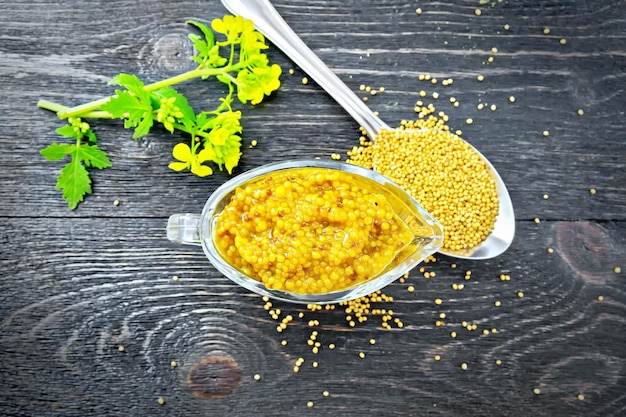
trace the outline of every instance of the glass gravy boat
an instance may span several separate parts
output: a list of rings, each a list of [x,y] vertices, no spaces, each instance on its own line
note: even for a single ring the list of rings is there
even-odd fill
[[[178,243],[201,246],[212,265],[234,282],[260,295],[290,302],[309,304],[325,304],[351,300],[367,295],[378,290],[391,283],[409,271],[426,258],[439,250],[443,243],[443,228],[434,217],[421,207],[418,202],[397,185],[387,178],[372,170],[341,162],[316,160],[292,160],[262,166],[248,171],[233,178],[222,185],[209,197],[201,214],[189,213],[174,214],[168,219],[167,234],[169,240]],[[344,289],[323,293],[301,293],[269,288],[262,282],[246,274],[232,266],[217,249],[214,240],[215,227],[219,216],[237,190],[260,176],[294,168],[323,168],[341,171],[359,176],[373,184],[377,193],[382,194],[391,204],[394,211],[412,233],[414,237],[413,241],[398,253],[382,272],[369,279]]]

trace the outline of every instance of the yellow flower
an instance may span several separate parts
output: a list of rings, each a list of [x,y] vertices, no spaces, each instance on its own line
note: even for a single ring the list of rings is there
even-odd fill
[[[215,153],[212,149],[204,148],[196,155],[186,143],[178,143],[173,149],[172,155],[179,162],[172,162],[168,165],[170,169],[177,171],[181,171],[185,169],[190,169],[193,174],[202,177],[210,175],[214,172],[209,166],[203,165],[203,163],[215,159]]]

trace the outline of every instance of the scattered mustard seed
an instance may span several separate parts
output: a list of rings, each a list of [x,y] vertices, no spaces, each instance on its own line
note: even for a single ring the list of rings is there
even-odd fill
[[[544,194],[543,197],[544,200],[548,200],[549,199],[549,195],[548,194]]]
[[[481,82],[484,81],[484,76],[482,75],[478,75],[477,77],[477,81]]]
[[[583,116],[584,115],[584,111],[583,109],[579,109],[578,108],[577,113],[579,116]]]
[[[307,85],[309,81],[307,77],[303,77],[302,80],[302,84],[306,85],[306,83]]]
[[[518,291],[517,294],[517,295],[519,298],[523,298],[524,297],[524,293],[522,291]]]
[[[509,98],[509,102],[514,103],[516,99],[515,98],[514,96],[510,96]]]
[[[500,307],[501,306],[501,302],[498,300],[497,299],[494,303],[495,308],[496,307]]]
[[[439,361],[441,360],[441,356],[439,355],[435,355],[434,358],[435,361]]]
[[[288,71],[289,74],[292,75],[295,73],[294,69],[290,68]]]
[[[461,369],[464,371],[466,371],[468,369],[468,365],[466,363],[462,363],[461,365]]]
[[[261,375],[259,374],[255,374],[253,377],[255,381],[257,381],[261,380]]]
[[[119,345],[121,346],[118,346],[118,350],[119,352],[123,352],[125,351],[125,347],[123,345]]]
[[[585,398],[583,394],[578,394],[577,399],[581,401],[585,400],[583,399]]]
[[[503,363],[502,362],[500,359],[496,359],[495,362],[496,365],[499,366]]]
[[[329,391],[323,391],[322,395],[325,397],[328,397],[330,395]]]
[[[179,279],[180,278],[176,275],[175,274],[172,278],[173,281],[177,282]]]
[[[559,43],[562,45],[565,45],[567,42],[565,38],[561,38],[563,39],[560,39]]]
[[[591,195],[595,195],[597,191],[595,188],[591,188],[589,191],[589,192]]]
[[[407,289],[408,292],[410,293],[414,292],[414,286],[408,286]]]
[[[113,204],[115,205],[113,206],[118,206],[120,205],[120,201],[116,199],[117,200],[114,200]]]
[[[551,254],[552,253],[554,252],[554,249],[550,247],[548,247],[547,250],[547,252]]]
[[[546,27],[546,28],[543,29],[543,33],[546,35],[550,33],[550,29]]]
[[[435,92],[433,92],[432,95],[433,99],[438,99],[439,97],[439,93]]]
[[[604,301],[604,297],[601,295],[600,294],[597,298],[598,301],[600,302]]]
[[[487,60],[490,64],[491,63],[494,61],[494,57],[493,56],[489,56]]]
[[[312,401],[308,401],[307,403],[307,407],[309,408],[313,408],[314,406],[314,402]]]
[[[453,330],[450,334],[450,335],[452,338],[456,338],[457,337],[457,333],[454,331]]]
[[[436,298],[434,301],[434,302],[436,305],[440,305],[442,304],[442,300],[440,298]]]
[[[483,332],[484,335],[488,335],[489,334],[489,330],[488,329],[484,329]]]
[[[492,47],[491,50],[491,51],[493,54],[497,54],[498,53],[498,49],[496,47]]]
[[[165,403],[165,399],[163,397],[159,397],[157,400],[157,403],[160,405],[164,405]]]
[[[415,12],[416,12],[417,15],[421,15],[423,11],[422,10],[421,8],[417,8]]]
[[[621,267],[617,266],[615,268],[614,266],[613,272],[617,274],[621,273]]]
[[[539,218],[535,218],[534,221],[537,225],[538,224],[540,223],[540,219]]]
[[[480,9],[475,9],[474,14],[477,16],[481,16],[482,13]]]
[[[544,130],[542,133],[543,136],[545,137],[549,136],[550,132],[548,130]]]
[[[495,104],[491,104],[493,105],[490,105],[490,110],[492,111],[496,111],[497,107]]]
[[[336,347],[335,344],[331,343],[330,343],[328,347],[330,350],[336,349],[334,348]]]
[[[170,367],[177,367],[177,365],[178,365],[176,361],[171,361],[170,365],[172,366]]]
[[[359,354],[358,354],[361,359],[364,359],[366,355],[365,354],[364,352],[359,352]]]
[[[539,395],[540,394],[540,390],[539,388],[535,388],[532,390],[535,395]]]
[[[256,139],[253,139],[250,144],[251,147],[256,147],[258,143]]]
[[[466,124],[471,125],[473,123],[473,119],[471,118],[467,118],[466,120]]]

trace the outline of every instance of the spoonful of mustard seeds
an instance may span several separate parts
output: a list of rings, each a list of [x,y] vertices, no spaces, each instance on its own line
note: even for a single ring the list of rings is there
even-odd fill
[[[415,122],[404,122],[397,129],[393,129],[376,116],[352,90],[316,56],[284,20],[268,0],[222,0],[223,5],[232,13],[253,21],[256,29],[271,41],[288,56],[352,116],[372,140],[373,144],[359,157],[351,156],[352,163],[374,169],[400,185],[431,213],[444,227],[444,243],[440,253],[454,257],[469,259],[488,259],[500,255],[511,245],[515,232],[515,217],[509,194],[502,179],[493,166],[479,151],[432,118]]]

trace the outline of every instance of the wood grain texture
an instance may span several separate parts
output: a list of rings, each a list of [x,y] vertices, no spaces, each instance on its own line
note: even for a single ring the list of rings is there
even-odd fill
[[[490,261],[470,262],[443,257],[422,267],[437,274],[426,280],[417,268],[405,283],[396,282],[383,291],[395,300],[374,307],[392,309],[404,327],[382,330],[380,315],[350,328],[342,307],[313,313],[302,306],[273,302],[281,311],[277,322],[264,310],[264,301],[219,275],[198,248],[173,245],[165,238],[166,217],[176,212],[198,212],[212,191],[230,177],[223,172],[203,179],[168,171],[171,147],[182,138],[158,131],[137,142],[115,120],[93,123],[114,167],[94,174],[94,194],[71,213],[54,187],[60,165],[42,160],[39,150],[57,139],[54,130],[61,124],[54,116],[35,107],[39,97],[76,105],[111,93],[106,81],[120,72],[136,73],[148,83],[190,69],[187,19],[211,20],[226,13],[219,1],[21,1],[0,4],[0,189],[0,416],[202,416],[355,415],[414,416],[618,416],[626,414],[626,280],[614,267],[626,268],[625,67],[626,5],[623,0],[490,1],[432,1],[275,0],[276,8],[321,58],[390,124],[416,117],[413,107],[419,99],[450,115],[449,124],[491,159],[509,187],[518,220],[516,241],[507,253]],[[272,46],[267,54],[285,70],[280,91],[256,108],[244,107],[244,155],[237,173],[270,161],[344,153],[359,143],[358,125],[314,83],[302,84],[303,73]],[[180,87],[194,105],[213,101],[222,91],[217,83],[196,81]],[[278,334],[275,326],[287,315],[295,317],[286,331]],[[360,85],[386,89],[373,97],[359,90]],[[314,330],[321,349],[315,354],[308,342]],[[439,84],[418,80],[421,73],[431,74]],[[495,111],[476,109],[479,103],[498,106]],[[305,361],[297,374],[293,369],[301,357]],[[448,87],[440,85],[448,77],[455,81]],[[469,332],[462,322],[478,326]]]

